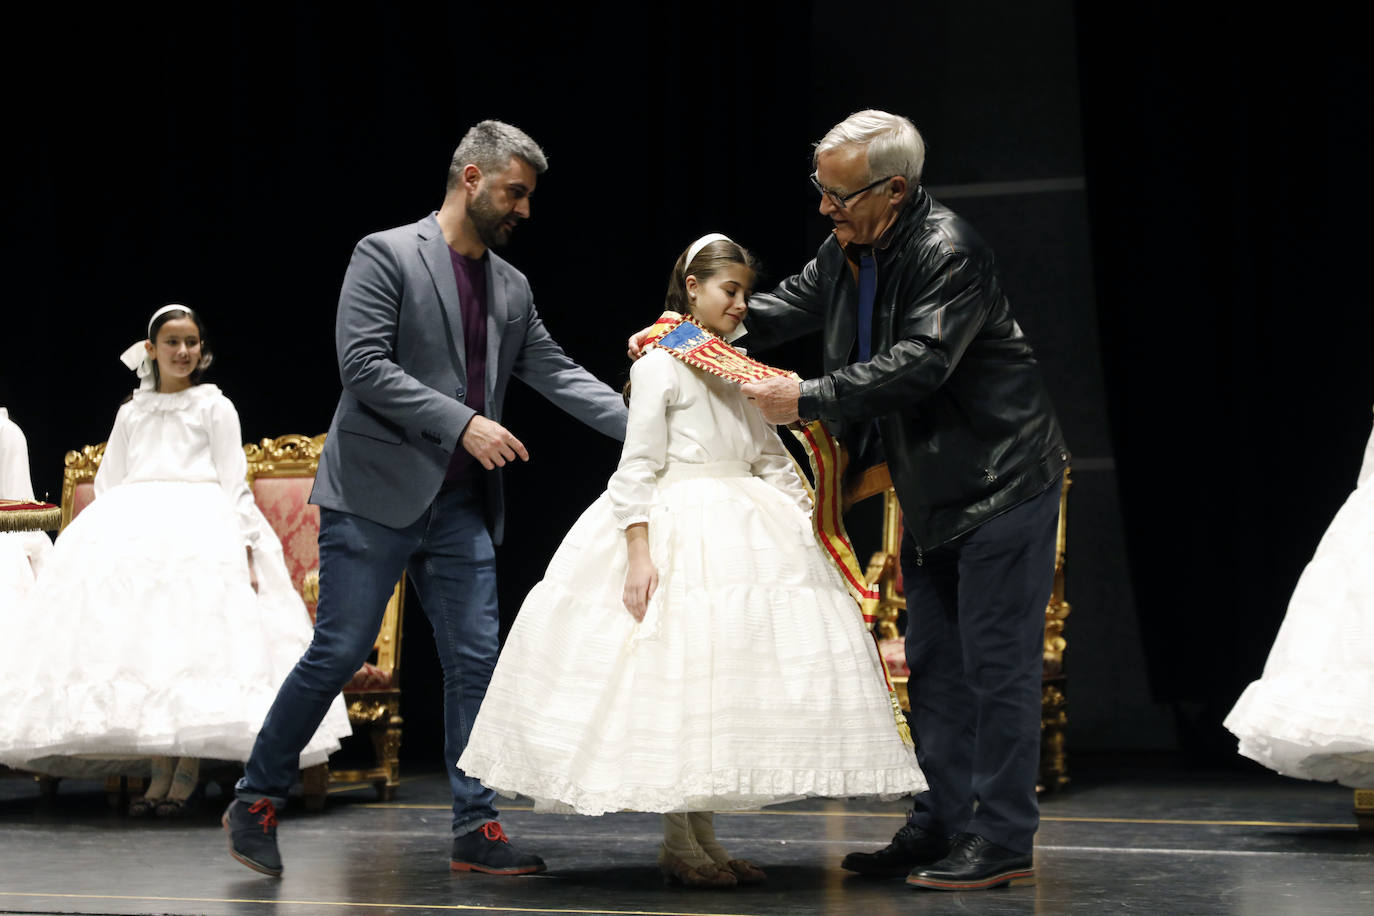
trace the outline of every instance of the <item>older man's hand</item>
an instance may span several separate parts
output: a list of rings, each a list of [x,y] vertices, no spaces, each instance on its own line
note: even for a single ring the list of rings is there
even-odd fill
[[[774,376],[761,381],[744,384],[741,390],[758,408],[769,423],[776,425],[786,425],[799,419],[798,406],[800,391],[800,380],[797,376],[784,377]]]
[[[627,342],[627,354],[631,360],[638,360],[643,354],[644,350],[644,343],[651,333],[653,326],[649,326],[637,332],[630,337]]]

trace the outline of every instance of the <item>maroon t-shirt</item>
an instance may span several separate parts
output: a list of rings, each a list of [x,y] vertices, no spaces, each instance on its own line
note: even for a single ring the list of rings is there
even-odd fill
[[[485,406],[485,381],[487,354],[487,317],[488,313],[486,255],[476,259],[469,258],[449,248],[458,293],[465,348],[466,378],[466,391],[464,402],[479,414],[483,414]],[[445,486],[466,485],[476,480],[482,470],[481,466],[462,445],[458,443],[453,453],[445,479]]]

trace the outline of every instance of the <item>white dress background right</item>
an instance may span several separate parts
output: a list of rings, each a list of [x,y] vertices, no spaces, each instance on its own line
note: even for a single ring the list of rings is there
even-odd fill
[[[52,541],[45,531],[0,532],[0,608],[17,604],[32,586],[52,548]],[[7,409],[0,406],[0,499],[31,501],[35,499],[31,481],[26,439],[21,430],[9,417]]]
[[[1299,580],[1260,679],[1248,686],[1223,724],[1239,738],[1238,752],[1286,776],[1336,782],[1356,788],[1374,788],[1374,438],[1371,434],[1356,488],[1338,511]]]

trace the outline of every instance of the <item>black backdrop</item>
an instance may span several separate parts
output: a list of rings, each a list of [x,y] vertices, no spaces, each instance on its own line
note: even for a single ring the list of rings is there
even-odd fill
[[[338,392],[331,331],[338,285],[354,242],[369,231],[414,220],[439,205],[448,158],[467,124],[489,116],[528,130],[551,156],[528,223],[504,254],[530,277],[545,322],[576,359],[617,387],[627,373],[621,341],[657,312],[669,263],[696,234],[722,229],[759,251],[772,280],[802,265],[826,231],[807,182],[810,143],[849,111],[873,105],[910,114],[931,143],[928,183],[972,196],[949,202],[975,220],[1002,256],[1017,314],[1037,345],[1077,457],[1085,456],[1070,595],[1085,623],[1069,633],[1074,702],[1082,709],[1079,745],[1119,743],[1110,711],[1173,704],[1188,748],[1218,747],[1219,714],[1260,667],[1298,572],[1352,482],[1373,404],[1364,266],[1369,67],[1341,22],[1263,27],[1217,14],[1179,15],[1088,3],[938,2],[870,5],[852,14],[825,3],[702,3],[654,6],[562,5],[548,10],[432,2],[112,10],[12,14],[7,54],[9,178],[2,401],[28,433],[35,488],[56,501],[64,450],[103,439],[132,378],[115,360],[158,304],[184,300],[204,312],[219,360],[211,376],[239,406],[246,438],[325,430]],[[534,459],[506,476],[512,522],[499,559],[507,623],[574,517],[601,489],[619,450],[515,385],[507,419]],[[437,662],[423,617],[413,604],[405,631],[406,757],[431,763],[440,748]],[[1084,176],[1067,194],[1011,197],[966,190],[987,182]],[[1112,676],[1120,652],[1143,653],[1150,686]],[[770,357],[806,373],[815,358],[797,346]],[[175,524],[176,506],[148,506],[147,524]]]
[[[1355,22],[1313,12],[1269,19],[1196,5],[1187,12],[1140,9],[1128,20],[1099,4],[1081,3],[1078,18],[1087,171],[1112,438],[1119,461],[1123,513],[1154,696],[1175,705],[1183,747],[1205,758],[1226,758],[1232,745],[1218,724],[1245,683],[1258,675],[1295,583],[1330,519],[1354,485],[1374,406],[1370,295],[1370,58],[1357,43]]]

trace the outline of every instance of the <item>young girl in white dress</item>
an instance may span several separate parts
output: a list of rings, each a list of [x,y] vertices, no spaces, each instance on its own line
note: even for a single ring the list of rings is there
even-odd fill
[[[16,607],[0,609],[0,628],[12,650],[0,678],[0,763],[55,775],[152,774],[146,795],[131,802],[130,814],[180,815],[198,779],[199,758],[245,761],[276,691],[312,637],[307,609],[291,586],[279,542],[256,506],[245,480],[246,464],[237,412],[216,386],[199,381],[210,360],[200,317],[182,305],[156,311],[148,326],[148,337],[120,357],[140,375],[141,387],[120,407],[94,483],[96,497],[63,532],[29,593]],[[324,761],[351,729],[339,698],[300,758],[303,767]]]
[[[1356,488],[1338,511],[1300,577],[1260,679],[1248,686],[1223,724],[1239,738],[1238,752],[1284,775],[1311,780],[1334,781],[1356,788],[1374,788],[1374,433],[1368,441]]]
[[[595,814],[625,810],[665,812],[659,860],[664,876],[696,887],[762,882],[765,873],[754,863],[730,857],[715,838],[711,811],[751,808],[811,796],[900,796],[926,788],[913,753],[899,737],[876,648],[854,601],[813,538],[810,497],[776,433],[733,383],[690,367],[661,349],[652,349],[632,366],[628,428],[621,460],[604,493],[577,521],[525,601],[506,642],[459,766],[499,792],[532,796],[538,809]],[[737,244],[715,233],[696,242],[675,262],[665,304],[723,338],[736,336],[755,277],[750,255]]]

